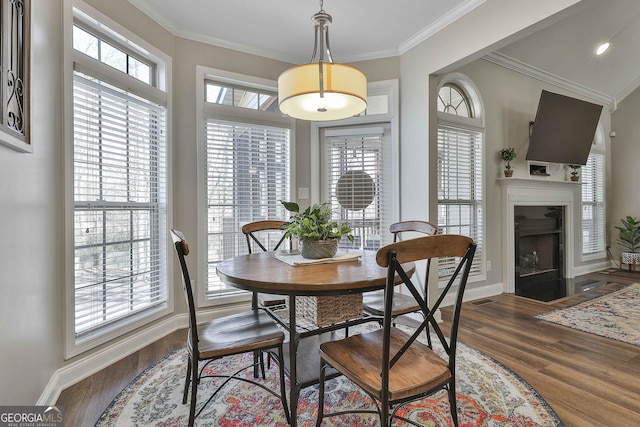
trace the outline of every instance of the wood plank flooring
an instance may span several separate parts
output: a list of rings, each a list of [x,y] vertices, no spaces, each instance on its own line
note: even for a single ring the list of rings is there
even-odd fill
[[[573,296],[547,303],[505,294],[465,304],[462,311],[460,330],[461,341],[489,355],[520,375],[547,401],[567,427],[605,426],[610,427],[640,426],[640,347],[630,345],[535,319],[535,315],[580,302],[621,288],[628,284],[640,281],[640,272],[635,273],[616,270],[612,274],[594,273],[583,277],[605,281],[607,285]],[[92,426],[112,400],[135,376],[173,350],[185,346],[186,330],[176,332],[67,389],[62,392],[57,403],[65,408],[65,425],[75,427]],[[450,310],[443,309],[443,319],[450,318]]]
[[[148,346],[124,358],[105,369],[85,379],[62,391],[56,404],[64,407],[65,427],[93,427],[103,412],[122,389],[138,375],[148,367],[152,365],[174,350],[185,347],[187,334],[187,330],[179,330]]]
[[[593,289],[582,294],[547,303],[507,294],[489,298],[485,301],[466,303],[462,309],[459,337],[461,341],[491,356],[520,375],[547,401],[567,427],[607,426],[611,427],[640,426],[640,348],[635,346],[535,319],[536,315],[578,303],[640,281],[640,273],[618,272],[614,274],[594,273],[583,277],[610,282],[605,286]],[[451,310],[443,309],[443,319],[448,319]]]

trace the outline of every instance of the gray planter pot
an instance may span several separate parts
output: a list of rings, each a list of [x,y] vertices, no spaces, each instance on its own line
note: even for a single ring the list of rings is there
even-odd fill
[[[299,243],[301,247],[300,252],[303,257],[309,259],[313,259],[330,258],[336,255],[338,244],[338,239],[328,239],[330,240],[306,241],[300,241]]]

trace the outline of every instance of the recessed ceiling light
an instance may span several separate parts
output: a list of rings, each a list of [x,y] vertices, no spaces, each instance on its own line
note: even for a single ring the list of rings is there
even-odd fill
[[[601,55],[609,48],[610,44],[607,42],[606,42],[602,44],[598,46],[598,47],[596,50],[596,55]]]

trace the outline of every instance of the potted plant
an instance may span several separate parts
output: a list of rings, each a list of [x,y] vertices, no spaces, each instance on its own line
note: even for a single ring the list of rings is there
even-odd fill
[[[615,228],[619,230],[619,235],[618,242],[623,248],[629,250],[621,252],[621,263],[625,264],[636,265],[640,264],[640,253],[637,252],[640,247],[640,221],[636,217],[626,216],[626,218],[621,219],[623,226],[616,226]]]
[[[288,237],[293,237],[299,240],[301,254],[304,258],[313,259],[328,258],[332,257],[336,254],[339,240],[344,236],[353,243],[354,237],[350,234],[352,229],[345,224],[338,224],[332,217],[331,206],[327,203],[317,204],[313,204],[301,212],[298,203],[281,201],[283,205],[288,211],[293,213],[286,228]]]
[[[570,177],[571,181],[575,181],[574,182],[579,180],[579,178],[578,174],[581,167],[580,165],[570,164],[569,167],[572,170],[570,174],[571,175]]]
[[[504,172],[505,177],[510,177],[513,175],[513,171],[511,168],[510,161],[514,160],[517,155],[513,147],[509,147],[501,149],[499,153],[501,160],[506,161],[506,164]]]

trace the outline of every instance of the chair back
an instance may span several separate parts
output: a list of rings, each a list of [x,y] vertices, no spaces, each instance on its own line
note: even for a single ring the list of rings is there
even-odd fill
[[[390,244],[379,249],[376,256],[376,260],[379,265],[388,269],[387,280],[385,292],[385,309],[383,325],[383,361],[382,372],[383,390],[388,384],[389,370],[415,341],[425,328],[432,327],[448,356],[448,361],[451,372],[455,372],[455,357],[459,319],[463,296],[476,248],[476,245],[471,238],[459,235],[444,235],[426,236]],[[403,268],[402,264],[442,257],[454,257],[460,259],[450,279],[433,305],[429,308],[427,297],[422,295],[417,289]],[[398,282],[398,277],[411,293],[422,310],[424,316],[424,320],[403,346],[393,354],[390,354],[390,331],[393,321],[392,312],[394,288]],[[458,284],[448,343],[434,316],[445,297],[454,284]]]
[[[431,223],[425,221],[415,220],[410,221],[402,221],[391,224],[389,228],[391,233],[393,234],[393,242],[402,241],[401,234],[405,232],[412,232],[421,233],[425,235],[433,235],[437,234],[438,230],[437,226]]]
[[[189,246],[182,232],[178,230],[172,229],[170,232],[176,251],[182,272],[183,280],[183,289],[186,302],[188,306],[189,314],[189,331],[193,353],[198,355],[198,341],[195,303],[191,283],[190,277],[185,258],[189,253]]]
[[[266,252],[270,250],[274,251],[279,249],[286,237],[286,232],[285,228],[288,223],[286,221],[274,220],[264,220],[248,223],[242,226],[242,231],[246,237],[248,252],[250,255],[253,251],[253,247],[257,245],[261,250]],[[270,245],[269,236],[273,236],[273,232],[280,232],[279,239],[275,245]],[[290,249],[291,247],[291,240],[290,242]]]
[[[437,226],[429,222],[418,220],[413,220],[409,221],[402,221],[394,223],[390,225],[390,231],[393,235],[393,243],[404,240],[401,235],[404,233],[420,233],[428,236],[437,234],[438,230]],[[426,262],[425,285],[422,290],[425,296],[427,292],[426,282],[427,284],[430,271],[430,259]]]

